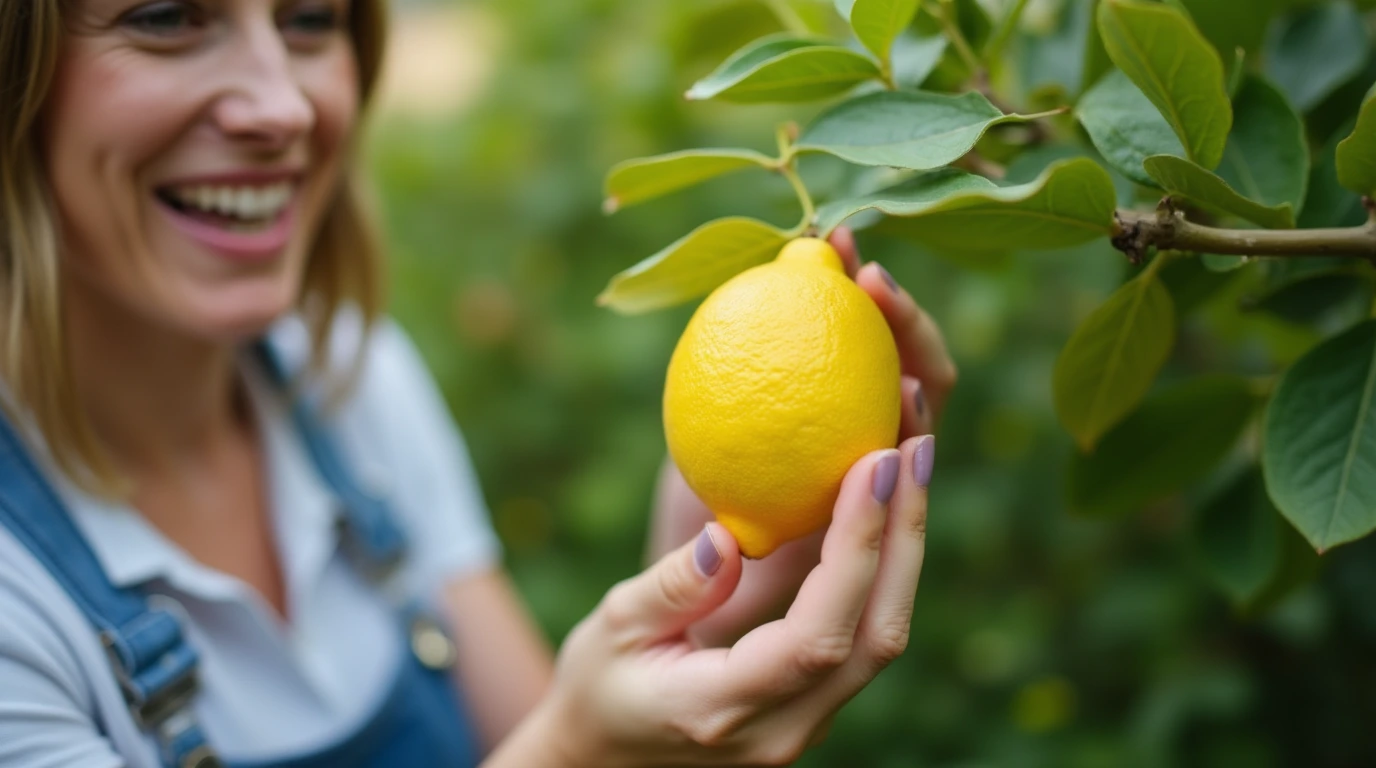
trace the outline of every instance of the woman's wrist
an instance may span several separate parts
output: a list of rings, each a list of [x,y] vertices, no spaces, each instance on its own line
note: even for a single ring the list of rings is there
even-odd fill
[[[576,726],[565,707],[561,706],[555,695],[551,693],[534,709],[482,764],[482,768],[591,768],[602,764],[595,758],[595,750],[587,743],[586,732]]]

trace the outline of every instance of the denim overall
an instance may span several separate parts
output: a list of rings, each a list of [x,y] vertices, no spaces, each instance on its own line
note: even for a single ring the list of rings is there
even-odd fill
[[[150,607],[147,596],[138,588],[113,586],[60,500],[27,453],[14,430],[0,418],[0,523],[32,552],[79,607],[98,634],[136,723],[159,742],[164,768],[469,768],[479,763],[479,749],[466,712],[448,675],[455,658],[454,646],[438,624],[418,610],[399,611],[399,624],[410,648],[383,703],[354,734],[323,750],[268,762],[231,765],[220,760],[197,723],[191,705],[197,690],[197,654],[184,638],[178,619],[164,609]],[[331,436],[304,401],[294,397],[292,418],[318,472],[341,504],[341,546],[358,567],[371,574],[384,573],[403,559],[406,542],[387,505],[356,484]],[[278,387],[289,392],[285,373],[265,341],[254,347],[259,362]]]

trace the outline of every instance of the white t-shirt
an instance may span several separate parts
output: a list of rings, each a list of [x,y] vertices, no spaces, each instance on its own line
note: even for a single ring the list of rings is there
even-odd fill
[[[62,482],[56,486],[109,577],[119,586],[148,581],[155,602],[177,613],[200,656],[201,691],[194,707],[202,727],[225,760],[262,760],[302,753],[333,744],[359,726],[384,697],[405,651],[394,618],[394,606],[408,598],[434,600],[443,584],[496,567],[499,553],[465,449],[443,401],[415,349],[396,325],[385,321],[372,331],[359,386],[336,416],[336,433],[352,470],[387,501],[409,538],[405,564],[382,585],[364,581],[338,548],[335,503],[294,430],[285,402],[250,363],[243,365],[264,443],[270,507],[286,588],[290,624],[283,623],[255,591],[237,579],[199,564],[128,507],[101,502]],[[0,524],[0,766],[7,768],[159,768],[155,744],[133,723],[94,631],[71,600],[23,545]],[[303,326],[286,320],[271,335],[289,366],[303,361],[308,347]],[[340,347],[358,343],[358,322],[344,323]]]

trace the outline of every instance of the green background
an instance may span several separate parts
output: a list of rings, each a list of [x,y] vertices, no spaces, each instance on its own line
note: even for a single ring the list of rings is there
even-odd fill
[[[692,147],[741,146],[772,152],[774,125],[808,117],[806,108],[686,103],[680,95],[736,47],[779,26],[765,3],[749,0],[489,0],[456,4],[411,2],[394,5],[397,29],[386,95],[369,129],[367,151],[391,253],[393,312],[419,343],[468,440],[510,568],[543,627],[557,640],[590,610],[607,588],[640,568],[653,483],[664,452],[658,405],[668,357],[692,307],[627,318],[593,305],[608,278],[712,217],[745,213],[788,227],[797,219],[796,201],[781,178],[744,173],[607,217],[600,212],[602,176],[619,160]],[[962,375],[942,426],[931,504],[928,553],[908,652],[841,713],[828,741],[800,763],[809,766],[1373,765],[1376,750],[1376,537],[1338,548],[1319,560],[1285,527],[1291,583],[1248,612],[1233,607],[1203,562],[1195,492],[1107,521],[1075,517],[1066,510],[1066,469],[1075,447],[1057,424],[1050,389],[1055,358],[1076,324],[1130,273],[1120,253],[1103,243],[1066,251],[1019,254],[998,269],[960,267],[899,240],[861,232],[862,254],[883,262],[942,325]],[[1320,338],[1312,329],[1238,308],[1239,294],[1225,289],[1181,324],[1180,340],[1162,381],[1215,370],[1267,376]],[[1055,21],[1062,3],[1033,1],[1009,58],[1054,80],[1066,71]],[[810,187],[823,190],[847,183],[838,166],[818,158],[802,166]],[[828,3],[800,3],[803,12],[831,13]]]

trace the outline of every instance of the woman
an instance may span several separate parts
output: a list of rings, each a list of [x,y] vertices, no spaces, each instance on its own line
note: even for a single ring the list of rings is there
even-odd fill
[[[503,574],[463,447],[420,360],[396,326],[379,319],[379,261],[350,182],[355,127],[377,70],[383,26],[381,0],[4,0],[0,7],[0,302],[4,419],[0,435],[0,766],[461,766],[611,766],[786,763],[823,735],[834,712],[904,648],[921,559],[933,439],[916,437],[860,459],[847,475],[829,530],[761,562],[743,563],[735,544],[667,467],[656,510],[655,565],[615,587],[568,638],[556,666]],[[847,232],[834,239],[856,279],[889,318],[904,361],[904,435],[926,435],[955,377],[934,325],[876,264],[860,269]],[[762,623],[783,604],[786,617]]]

